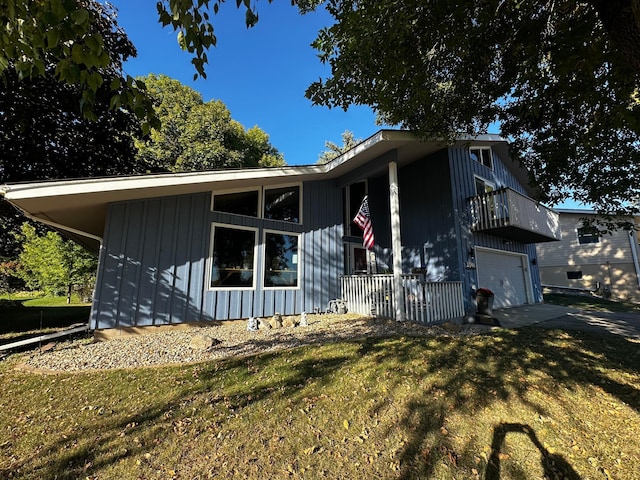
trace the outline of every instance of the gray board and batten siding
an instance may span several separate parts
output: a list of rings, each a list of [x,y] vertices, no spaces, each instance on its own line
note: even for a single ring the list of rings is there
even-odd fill
[[[459,280],[456,239],[454,232],[455,220],[452,208],[452,195],[449,173],[447,150],[443,149],[422,159],[398,168],[401,221],[402,255],[403,273],[408,274],[414,269],[424,269],[427,281]],[[383,273],[392,265],[391,236],[388,174],[369,178],[369,201],[376,242],[375,250],[378,266],[378,273]],[[455,264],[450,264],[453,257]]]
[[[507,168],[502,158],[492,149],[493,168],[488,167],[472,159],[467,148],[459,147],[449,148],[450,179],[452,188],[452,195],[456,219],[456,236],[461,240],[457,243],[460,247],[458,260],[462,274],[463,291],[471,292],[483,285],[478,285],[477,270],[465,268],[468,257],[468,253],[476,247],[482,247],[499,251],[503,251],[526,255],[529,261],[530,275],[535,302],[542,302],[542,291],[537,262],[530,262],[537,257],[535,243],[527,244],[516,241],[505,240],[504,238],[480,232],[470,232],[471,220],[468,199],[476,195],[475,184],[475,176],[480,177],[494,184],[497,188],[508,187],[524,195],[528,194],[524,187]],[[465,302],[469,301],[465,294]]]
[[[340,277],[344,271],[344,250],[343,225],[342,187],[367,178],[371,213],[376,240],[377,274],[391,264],[391,232],[389,220],[389,194],[388,175],[384,165],[394,158],[395,152],[388,152],[342,178],[310,181],[302,183],[302,223],[298,224],[211,211],[211,192],[110,204],[103,243],[90,326],[97,329],[271,316],[276,312],[286,315],[326,308],[329,300],[340,297]],[[472,159],[466,146],[443,149],[399,168],[399,182],[404,274],[414,268],[425,268],[427,281],[462,281],[466,308],[472,305],[472,290],[478,287],[476,270],[467,267],[469,252],[478,247],[527,255],[528,260],[535,258],[535,245],[509,241],[497,236],[470,232],[469,198],[475,196],[475,174],[499,187],[508,187],[525,194],[525,189],[507,168],[494,149],[492,169]],[[255,288],[208,289],[212,224],[257,228],[258,240]],[[299,275],[297,288],[262,288],[264,250],[261,246],[265,230],[299,234]],[[529,262],[535,301],[541,301],[541,291],[537,265]]]
[[[443,149],[414,162],[399,168],[399,189],[403,262],[403,273],[407,274],[418,268],[423,270],[427,281],[463,281],[465,308],[474,307],[472,293],[478,287],[477,270],[467,268],[469,254],[476,246],[494,250],[520,254],[532,259],[536,257],[535,245],[506,240],[500,237],[483,233],[472,233],[468,199],[476,195],[475,186],[475,175],[481,177],[499,187],[509,187],[518,192],[526,194],[525,188],[507,168],[495,150],[492,151],[492,169],[470,158],[468,147],[454,147]],[[378,273],[385,273],[392,265],[388,175],[384,172],[367,178],[370,207],[376,242],[375,249]],[[541,301],[541,289],[536,264],[529,264],[535,301]]]
[[[286,315],[326,308],[329,301],[340,296],[340,276],[343,272],[342,223],[341,192],[333,180],[305,182],[302,187],[302,224],[242,216],[211,211],[211,192],[110,204],[100,259],[100,265],[91,317],[91,327],[97,329],[170,324],[201,321],[221,320],[271,316],[276,312]],[[255,274],[258,280],[255,289],[209,289],[207,284],[211,241],[211,226],[215,224],[250,227],[258,230],[257,267]],[[261,246],[264,230],[300,234],[299,288],[265,289],[260,287],[263,270],[263,250]]]

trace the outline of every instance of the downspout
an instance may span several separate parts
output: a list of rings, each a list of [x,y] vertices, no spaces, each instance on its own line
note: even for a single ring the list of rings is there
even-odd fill
[[[632,256],[636,274],[638,287],[640,287],[640,266],[638,256],[638,244],[636,240],[636,234],[635,230],[629,231],[630,239],[630,243]]]
[[[395,320],[402,321],[406,320],[404,299],[402,283],[402,248],[400,226],[400,215],[399,196],[397,162],[391,161],[388,166],[389,170],[390,211],[392,241],[394,286],[395,308]]]

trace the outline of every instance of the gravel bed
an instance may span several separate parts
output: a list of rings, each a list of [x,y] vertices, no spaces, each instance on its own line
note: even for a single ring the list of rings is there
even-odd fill
[[[356,338],[401,335],[425,336],[473,334],[473,330],[435,326],[428,327],[408,322],[401,323],[389,320],[364,318],[356,315],[308,315],[308,326],[284,327],[247,331],[247,322],[229,322],[208,326],[196,326],[140,335],[116,337],[106,341],[96,342],[88,338],[60,342],[48,349],[30,352],[22,367],[31,370],[47,372],[98,370],[128,368],[195,362],[274,351],[306,345],[339,341]]]

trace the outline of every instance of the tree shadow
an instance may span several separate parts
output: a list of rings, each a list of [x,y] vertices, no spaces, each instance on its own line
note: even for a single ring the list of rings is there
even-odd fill
[[[401,415],[400,424],[410,435],[399,455],[401,467],[399,478],[428,478],[435,474],[434,466],[439,458],[455,467],[459,457],[468,452],[456,452],[446,435],[438,435],[444,427],[447,414],[451,409],[465,408],[470,415],[492,405],[496,401],[518,401],[540,415],[549,415],[546,405],[533,402],[528,394],[541,374],[545,377],[543,388],[553,391],[560,385],[572,391],[584,386],[593,386],[615,397],[640,413],[640,388],[618,379],[626,374],[637,376],[640,371],[640,353],[633,342],[618,336],[573,332],[569,334],[561,331],[529,328],[516,330],[501,330],[490,335],[498,341],[487,342],[482,335],[462,340],[472,343],[474,348],[462,348],[458,339],[442,337],[427,340],[423,347],[431,352],[424,359],[429,362],[424,369],[428,377],[437,379],[432,383],[417,390]],[[375,361],[386,362],[393,358],[398,366],[409,365],[423,354],[405,342],[388,342],[372,339],[363,343],[360,350],[361,355],[368,355]],[[505,427],[497,428],[494,442],[503,441],[510,428],[528,434],[543,456],[543,467],[550,471],[554,469],[565,473],[565,477],[571,480],[580,478],[561,455],[554,455],[543,449],[530,427],[524,426],[516,428],[509,424]],[[438,448],[428,445],[424,439],[437,437]],[[495,466],[488,469],[488,478],[498,479]],[[613,369],[622,375],[614,378],[608,375],[606,369]],[[379,410],[387,407],[383,398],[375,408]],[[564,405],[569,414],[573,405]],[[397,425],[389,425],[389,434]],[[471,444],[470,449],[482,447]]]
[[[566,480],[578,480],[582,479],[562,455],[550,453],[542,444],[537,437],[533,429],[529,426],[524,424],[510,423],[502,423],[495,427],[492,440],[491,448],[491,452],[485,474],[485,480],[500,480],[501,474],[500,453],[508,433],[519,433],[527,435],[531,441],[539,451],[541,455],[541,463],[543,470],[544,478],[552,479],[559,478]]]
[[[235,381],[240,385],[255,372],[268,367],[278,353],[266,354],[206,363],[193,366],[197,381],[179,385],[169,399],[154,399],[146,408],[126,416],[118,415],[115,405],[106,405],[104,414],[98,412],[98,408],[91,407],[85,414],[96,414],[95,430],[90,433],[79,428],[71,435],[51,435],[55,440],[41,446],[31,455],[11,464],[10,468],[0,468],[0,478],[53,478],[62,479],[91,478],[95,475],[100,476],[101,469],[132,456],[140,456],[152,450],[155,445],[135,442],[124,448],[114,446],[121,445],[121,437],[126,435],[131,438],[149,436],[149,431],[155,431],[159,437],[165,438],[172,433],[167,427],[178,428],[182,420],[177,412],[190,405],[196,397],[203,397],[207,408],[218,408],[232,415],[238,415],[245,409],[268,398],[295,396],[312,379],[328,380],[336,370],[353,359],[337,353],[327,358],[317,359],[312,357],[293,361],[281,377],[232,394],[222,396],[212,387],[218,378],[231,373],[236,374]],[[138,382],[135,371],[122,370],[115,373],[122,382]],[[137,388],[147,387],[141,384]]]
[[[110,413],[96,417],[94,432],[82,427],[62,438],[49,431],[44,444],[30,456],[16,459],[9,470],[0,468],[0,477],[12,474],[25,478],[76,478],[97,475],[109,465],[127,458],[153,452],[154,444],[129,443],[123,451],[120,436],[158,437],[172,440],[172,428],[180,428],[181,416],[198,415],[203,404],[235,417],[262,401],[277,402],[295,401],[305,395],[304,390],[312,381],[320,391],[356,368],[359,372],[358,381],[370,386],[382,380],[390,393],[384,396],[373,389],[370,397],[360,403],[372,417],[385,418],[380,427],[381,435],[394,436],[401,432],[403,439],[395,457],[399,460],[395,478],[433,478],[438,462],[444,461],[456,468],[479,450],[486,441],[476,438],[463,453],[458,451],[450,436],[443,432],[451,411],[463,409],[470,415],[497,402],[520,402],[541,415],[548,415],[547,406],[533,402],[528,394],[541,376],[550,393],[560,385],[568,390],[594,386],[623,401],[638,412],[640,408],[639,387],[619,379],[628,374],[635,378],[640,370],[640,355],[635,344],[618,337],[535,329],[496,330],[489,341],[486,336],[405,338],[397,336],[346,341],[337,348],[316,357],[312,347],[299,353],[275,352],[204,363],[189,367],[194,379],[180,377],[180,383],[162,390],[170,392],[159,398],[151,397],[148,404],[133,408],[127,408],[127,400],[139,390],[151,389],[134,370],[113,372],[109,384],[127,384],[126,393],[96,395]],[[538,449],[545,472],[560,472],[571,480],[580,478],[562,455],[551,453],[542,446],[531,427],[516,423],[502,423],[494,428],[490,459],[485,472],[485,480],[499,479],[501,473],[499,452],[507,436],[513,433],[525,434]],[[250,380],[255,373],[267,369],[282,355],[290,355],[291,360],[274,375],[268,375],[258,383]],[[220,378],[225,378],[235,387],[220,395]],[[171,375],[156,378],[159,382],[172,382]],[[73,394],[66,388],[52,394]],[[323,341],[322,334],[312,339],[317,344]],[[608,368],[622,375],[609,376]],[[404,398],[395,392],[407,392]],[[391,411],[393,415],[376,415]],[[324,336],[324,344],[332,338]]]

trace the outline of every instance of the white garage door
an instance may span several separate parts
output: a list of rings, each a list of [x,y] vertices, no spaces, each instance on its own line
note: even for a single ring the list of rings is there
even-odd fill
[[[500,308],[528,304],[527,293],[529,282],[529,271],[524,269],[527,264],[527,257],[523,255],[503,253],[476,248],[476,258],[478,282],[478,287],[488,288],[495,293],[494,308]]]

